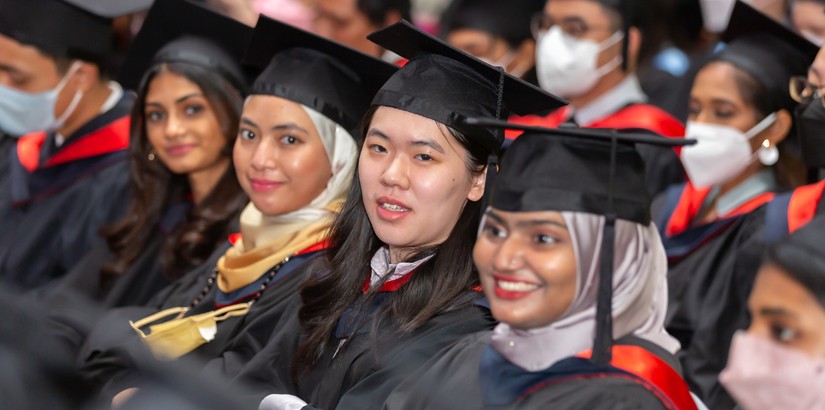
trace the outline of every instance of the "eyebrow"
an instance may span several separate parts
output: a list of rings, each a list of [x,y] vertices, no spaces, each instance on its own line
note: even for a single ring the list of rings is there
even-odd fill
[[[440,144],[434,140],[430,139],[418,139],[410,142],[409,144],[412,146],[422,146],[429,147],[437,151],[442,154],[446,154],[446,152]],[[374,128],[368,131],[367,137],[374,136],[386,140],[390,140],[390,137],[382,131]]]
[[[307,130],[294,123],[284,123],[282,124],[278,124],[270,128],[271,131],[296,130],[304,133],[309,134]],[[257,128],[261,128],[260,126],[250,119],[246,117],[242,117],[240,121],[241,123]]]
[[[189,99],[197,97],[203,97],[203,94],[199,93],[191,93],[186,95],[185,95],[178,98],[174,101],[174,104],[179,104]],[[144,105],[163,106],[161,103],[152,101],[147,101]]]
[[[567,232],[567,227],[563,224],[559,222],[545,219],[534,219],[521,221],[516,222],[515,226],[520,228],[527,227],[544,226],[548,225],[563,229]],[[497,214],[492,210],[488,210],[485,215],[494,220],[498,223],[502,225],[508,226],[507,222],[503,218]]]
[[[527,220],[523,221],[516,222],[516,227],[525,227],[548,226],[553,226],[562,229],[567,230],[566,226],[556,221],[548,220]]]
[[[568,16],[561,19],[560,23],[568,24],[575,23],[587,26],[586,22],[582,17],[578,16]]]
[[[779,307],[765,307],[758,310],[760,316],[787,317],[795,317],[796,315],[783,308]]]

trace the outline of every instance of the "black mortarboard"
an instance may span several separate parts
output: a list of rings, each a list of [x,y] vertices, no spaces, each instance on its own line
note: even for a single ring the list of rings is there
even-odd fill
[[[523,134],[512,143],[503,159],[501,169],[493,187],[490,203],[492,207],[509,212],[552,211],[567,211],[597,214],[605,217],[600,255],[600,261],[614,261],[615,219],[622,219],[645,225],[650,224],[650,200],[646,189],[644,164],[634,145],[639,143],[663,146],[678,146],[692,144],[695,140],[666,138],[645,130],[585,129],[564,127],[554,129],[517,125],[490,119],[469,119],[472,123],[483,126],[524,130]],[[598,365],[610,364],[612,356],[612,321],[613,263],[600,263],[596,326],[592,360]]]
[[[727,62],[748,73],[769,92],[774,111],[781,109],[790,109],[796,105],[789,95],[788,85],[791,77],[795,75],[805,75],[819,50],[817,46],[778,22],[741,1],[737,1],[732,12],[728,27],[721,39],[729,44],[711,61],[722,61]]]
[[[0,0],[0,14],[2,18],[0,33],[14,39],[23,44],[34,46],[46,53],[56,57],[75,58],[92,62],[101,65],[105,65],[113,52],[114,42],[112,28],[112,18],[132,13],[148,8],[153,0]]]
[[[454,0],[442,16],[441,25],[441,37],[446,38],[450,32],[460,29],[474,29],[503,38],[513,47],[518,47],[525,39],[531,39],[530,20],[533,15],[543,9],[546,0],[516,0],[512,1],[490,0]]]
[[[820,216],[795,232],[789,237],[767,249],[767,261],[776,264],[785,270],[795,279],[801,283],[813,293],[816,298],[821,304],[825,305],[825,217]]]
[[[473,137],[475,141],[497,154],[503,140],[503,133],[465,123],[465,119],[471,117],[483,117],[506,118],[510,112],[522,115],[551,110],[565,105],[566,101],[550,94],[535,86],[506,73],[499,67],[494,67],[416,28],[409,22],[403,20],[371,34],[367,37],[382,47],[411,60],[386,82],[373,99],[373,105],[388,106],[420,115],[449,126]]]
[[[297,102],[318,111],[356,135],[356,128],[362,117],[369,108],[372,97],[385,81],[397,70],[395,66],[348,47],[261,15],[243,61],[263,70],[253,83],[252,94],[264,94],[277,96]]]
[[[149,12],[140,31],[132,43],[120,74],[119,80],[125,88],[133,89],[138,86],[145,72],[151,67],[162,62],[185,62],[219,72],[241,90],[246,90],[247,80],[240,65],[241,60],[252,33],[251,28],[237,21],[195,3],[185,0],[162,0],[156,2]]]

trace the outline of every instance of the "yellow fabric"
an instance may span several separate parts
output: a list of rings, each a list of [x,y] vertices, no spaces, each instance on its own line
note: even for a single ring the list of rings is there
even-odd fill
[[[188,311],[188,309],[179,307],[167,309],[130,324],[157,358],[161,360],[171,360],[176,359],[194,350],[198,347],[214,339],[217,329],[217,323],[233,316],[244,316],[248,311],[252,303],[244,303],[225,307],[198,315],[187,317],[180,317]],[[150,324],[173,315],[178,315],[174,319],[154,325]],[[144,333],[140,328],[149,325],[149,335]]]
[[[271,268],[288,256],[326,240],[333,217],[340,211],[343,201],[337,199],[323,209],[330,210],[330,216],[317,221],[266,226],[263,218],[250,217],[249,209],[245,210],[242,222],[242,238],[219,259],[217,266],[219,272],[217,284],[220,290],[227,293],[241,288],[253,282],[259,278]],[[248,233],[259,242],[261,238],[266,238],[267,242],[263,245],[247,251],[245,244],[250,241],[247,237]],[[250,219],[260,221],[260,225],[251,224]]]

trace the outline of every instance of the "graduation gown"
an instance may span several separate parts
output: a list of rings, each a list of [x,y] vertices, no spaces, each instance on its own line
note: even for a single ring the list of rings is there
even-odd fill
[[[54,142],[55,134],[36,133],[21,137],[11,155],[12,159],[9,164],[11,204],[0,217],[0,279],[8,280],[25,289],[43,287],[68,272],[77,262],[99,240],[98,231],[101,227],[118,219],[123,213],[128,202],[128,166],[126,156],[129,138],[129,114],[134,98],[127,93],[111,108],[80,128],[58,148]]]
[[[108,284],[102,284],[101,270],[104,265],[115,260],[115,256],[105,241],[100,242],[76,264],[74,268],[61,279],[54,292],[65,292],[68,288],[98,302],[106,308],[125,306],[145,305],[157,293],[172,283],[163,273],[161,263],[161,254],[169,238],[184,219],[192,204],[187,200],[182,200],[168,208],[156,227],[152,230],[141,252],[128,268],[115,279],[110,280]],[[190,266],[188,270],[194,269],[198,266]]]
[[[614,358],[621,358],[623,353],[634,356],[625,358],[634,363],[644,377],[613,366],[598,368],[582,357],[573,357],[561,360],[543,371],[533,372],[524,370],[508,361],[490,346],[491,332],[482,332],[467,337],[440,353],[395,389],[385,403],[385,409],[506,409],[532,409],[547,408],[572,409],[667,409],[661,397],[667,397],[671,402],[684,404],[680,408],[692,408],[693,403],[685,384],[679,377],[679,365],[675,357],[657,346],[632,336],[619,341],[614,348]],[[653,382],[657,379],[668,380],[671,384]],[[635,350],[625,351],[628,347]]]
[[[710,223],[694,226],[690,225],[709,190],[697,190],[689,185],[678,185],[671,188],[654,202],[654,213],[668,258],[668,309],[665,323],[667,331],[681,342],[681,350],[678,355],[684,370],[684,376],[692,390],[713,409],[731,408],[725,405],[726,399],[717,393],[721,388],[716,379],[725,364],[733,332],[742,327],[741,321],[733,319],[731,312],[741,310],[743,297],[745,302],[750,289],[739,281],[745,270],[739,261],[756,250],[750,240],[761,230],[759,220],[764,217],[764,205],[774,197],[773,192],[758,195],[731,212]]]
[[[380,331],[373,341],[368,332],[372,323],[368,320],[357,329],[347,329],[344,323],[349,319],[347,315],[339,321],[339,325],[322,356],[312,369],[293,383],[290,374],[290,366],[303,331],[296,315],[297,309],[289,315],[284,324],[257,356],[253,358],[237,379],[256,389],[258,393],[248,398],[246,407],[255,409],[265,396],[272,393],[286,393],[296,395],[310,404],[304,409],[378,409],[393,390],[438,352],[466,335],[491,328],[495,325],[482,294],[472,290],[465,297],[476,299],[475,303],[438,315],[416,330],[406,335],[396,335],[388,331]],[[375,301],[375,308],[392,297],[392,283],[407,278],[403,277],[385,284]],[[344,338],[350,339],[347,346],[337,349]]]
[[[683,353],[683,363],[697,394],[703,398],[711,409],[733,409],[736,404],[724,388],[718,382],[718,375],[726,365],[730,346],[734,333],[747,328],[750,323],[747,303],[767,246],[781,240],[825,211],[823,190],[825,190],[825,181],[800,187],[793,191],[777,195],[767,204],[744,216],[732,241],[737,244],[735,255],[728,256],[729,263],[718,270],[715,281],[708,287],[706,299],[715,303],[708,303],[696,314],[698,318],[689,349]]]
[[[627,106],[610,115],[597,120],[589,124],[578,124],[585,128],[616,128],[621,129],[630,128],[645,129],[667,137],[684,137],[685,131],[683,124],[664,111],[651,105],[640,103],[636,103]],[[647,144],[640,144],[636,147],[645,164],[645,178],[647,190],[652,197],[661,192],[671,185],[685,181],[685,174],[680,160],[678,156],[679,149],[675,149]],[[535,116],[511,117],[510,121],[521,124],[555,128],[566,122],[570,115],[569,107],[564,107],[544,117]],[[504,135],[509,139],[517,138],[521,131],[507,130]]]
[[[17,143],[17,139],[5,134],[0,130],[0,215],[4,215],[11,204],[10,171],[10,165],[12,152],[15,148]]]
[[[139,337],[129,324],[129,320],[137,320],[163,309],[188,306],[204,289],[217,261],[229,248],[229,243],[210,257],[210,262],[180,279],[156,295],[147,307],[124,307],[111,310],[101,318],[86,339],[79,353],[80,366],[84,377],[102,388],[105,395],[111,396],[126,388],[135,386],[133,358],[119,349],[125,340],[137,340]],[[252,350],[245,352],[250,357],[256,353],[254,345],[261,346],[268,340],[278,320],[272,313],[286,310],[282,305],[290,301],[289,296],[295,293],[313,265],[312,260],[320,253],[316,247],[295,256],[278,271],[258,300],[244,316],[231,317],[218,323],[215,338],[186,355],[182,359],[198,362],[201,369],[210,361],[214,361],[213,368],[228,370],[241,368],[233,365],[232,359],[243,360],[245,356],[238,358],[237,352],[227,360],[222,355],[237,337],[245,338],[247,347],[253,346]],[[187,316],[205,313],[221,307],[252,300],[265,279],[266,273],[257,281],[235,292],[223,293],[215,285],[211,288],[198,305],[188,312]],[[231,377],[227,372],[224,376]]]

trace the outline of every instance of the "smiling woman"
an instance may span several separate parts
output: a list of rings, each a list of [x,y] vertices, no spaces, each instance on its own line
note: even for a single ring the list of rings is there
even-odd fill
[[[479,282],[472,266],[471,253],[481,209],[489,163],[494,163],[503,138],[501,134],[466,124],[463,118],[480,115],[506,115],[509,110],[526,113],[559,106],[559,100],[422,32],[403,21],[369,36],[374,42],[411,60],[381,86],[362,122],[363,141],[354,180],[343,207],[331,228],[329,248],[321,271],[302,284],[300,305],[286,328],[271,339],[260,355],[252,360],[245,373],[266,385],[270,394],[260,404],[261,409],[287,409],[308,404],[315,408],[380,408],[388,393],[428,358],[463,335],[492,326],[492,321],[477,289]]]
[[[231,148],[234,141],[246,86],[238,61],[252,31],[239,23],[187,2],[171,1],[153,9],[141,34],[136,38],[125,63],[130,68],[121,80],[125,86],[136,90],[137,96],[132,113],[129,154],[131,202],[123,218],[103,228],[101,232],[106,242],[86,256],[66,278],[62,286],[79,290],[109,307],[145,304],[159,291],[205,261],[235,228],[236,220],[247,200],[235,177],[231,161]],[[202,33],[186,24],[174,28],[164,24],[165,16],[181,12],[208,20],[214,28],[214,32]]]
[[[480,281],[494,317],[500,322],[494,330],[468,336],[436,355],[396,388],[384,405],[387,409],[478,408],[524,409],[549,408],[578,409],[695,409],[688,387],[678,374],[677,343],[663,328],[667,299],[665,254],[655,226],[650,220],[641,156],[628,144],[610,145],[609,136],[621,137],[616,133],[600,131],[602,137],[592,140],[560,130],[526,133],[514,141],[504,159],[479,231],[473,254]]]

